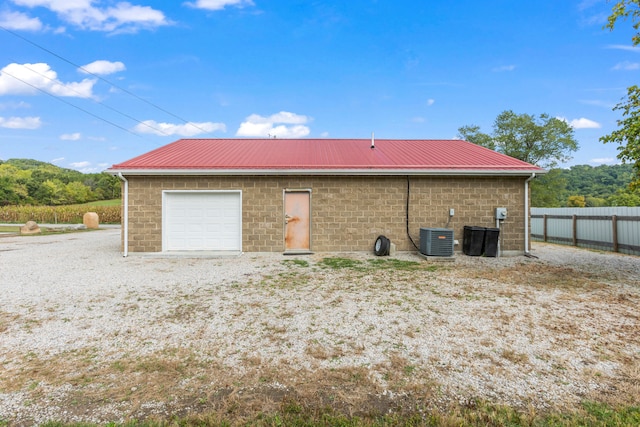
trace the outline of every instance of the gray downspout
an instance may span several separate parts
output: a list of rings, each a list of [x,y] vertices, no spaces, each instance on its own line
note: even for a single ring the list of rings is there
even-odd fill
[[[529,178],[525,180],[524,193],[524,204],[525,210],[524,208],[525,240],[525,247],[524,252],[525,256],[530,256],[529,247],[529,238],[530,234],[529,225],[529,182],[536,177],[536,173],[532,173],[532,174]]]
[[[124,236],[123,234],[124,245],[123,252],[123,257],[128,257],[128,180],[123,176],[120,171],[117,176],[123,181],[124,185],[124,194],[123,198],[124,200],[123,215],[122,224]]]

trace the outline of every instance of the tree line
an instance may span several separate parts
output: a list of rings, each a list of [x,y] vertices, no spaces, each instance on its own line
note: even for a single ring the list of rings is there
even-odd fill
[[[104,173],[95,173],[87,174],[71,169],[61,168],[52,164],[30,159],[11,159],[4,161],[0,160],[0,206],[13,205],[45,205],[54,206],[58,205],[79,204],[101,200],[115,199],[120,197],[120,182],[118,178]]]
[[[531,204],[535,207],[592,207],[615,206],[640,206],[640,190],[629,188],[634,178],[634,169],[632,164],[620,164],[618,165],[602,165],[595,167],[588,165],[578,165],[565,169],[558,168],[549,170],[547,174],[538,177],[531,183]]]
[[[499,113],[493,124],[491,133],[484,133],[477,125],[466,125],[458,129],[458,137],[496,151],[547,169],[549,173],[538,176],[531,184],[531,193],[532,207],[588,207],[611,206],[640,206],[640,188],[637,184],[637,165],[631,163],[609,166],[605,165],[594,167],[587,165],[573,166],[567,170],[556,167],[570,160],[572,155],[578,148],[573,129],[566,121],[543,114],[539,116],[527,114],[517,114],[510,110]]]

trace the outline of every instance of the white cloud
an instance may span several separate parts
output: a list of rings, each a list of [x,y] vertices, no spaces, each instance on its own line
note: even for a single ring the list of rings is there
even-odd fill
[[[81,139],[81,134],[77,132],[76,133],[66,134],[62,134],[60,137],[61,140],[72,141],[76,141]]]
[[[435,101],[434,99],[428,99],[427,102],[427,106],[431,106],[434,105]]]
[[[575,129],[594,129],[601,128],[601,124],[592,120],[585,118],[574,119],[570,121],[563,117],[558,117],[556,118],[565,122]]]
[[[206,133],[218,131],[226,132],[226,125],[222,123],[204,122],[199,123],[195,122],[191,122],[183,124],[159,123],[153,120],[146,120],[139,124],[134,128],[135,132],[153,134],[161,136],[169,136],[176,135],[184,137],[190,137]]]
[[[569,123],[573,128],[578,129],[596,129],[601,128],[601,124],[592,120],[585,118],[578,118],[580,119],[575,119],[570,121]]]
[[[330,136],[329,132],[325,131],[324,133],[323,131],[320,135],[321,138],[328,138]]]
[[[0,127],[4,128],[15,129],[27,129],[31,130],[40,128],[42,123],[39,117],[12,117],[8,118],[0,117]]]
[[[59,157],[61,158],[56,158],[50,161],[50,162],[56,164],[54,163],[58,163],[66,159],[63,157]]]
[[[612,49],[625,50],[635,52],[640,52],[640,47],[628,45],[608,45],[607,47],[608,49]]]
[[[636,63],[628,61],[623,61],[623,62],[616,64],[612,69],[612,70],[616,70],[631,71],[640,69],[640,63]]]
[[[69,164],[71,167],[81,172],[86,173],[94,173],[102,171],[99,168],[92,166],[92,163],[88,161],[81,161],[79,162],[73,162]]]
[[[508,72],[513,71],[516,69],[516,65],[506,65],[502,66],[496,67],[491,70],[494,72]]]
[[[20,102],[14,102],[0,103],[0,110],[11,109],[29,108],[32,106],[31,105],[23,101],[18,101]]]
[[[122,71],[126,69],[125,65],[121,61],[112,62],[104,60],[98,60],[81,67],[80,72],[84,74],[90,73],[96,75],[106,75],[111,74]]]
[[[609,158],[597,158],[591,159],[589,163],[594,164],[615,164],[617,163],[617,159],[608,157]]]
[[[247,117],[241,124],[235,136],[250,137],[266,137],[289,138],[300,138],[309,135],[310,131],[309,127],[304,125],[312,119],[306,116],[283,111],[268,117],[264,117],[257,114],[253,114]]]
[[[37,18],[31,18],[27,15],[21,12],[6,11],[0,14],[0,25],[5,28],[11,30],[34,31],[40,31],[43,27],[42,22]]]
[[[70,167],[71,166],[75,168],[85,168],[91,165],[91,163],[87,161],[84,161],[80,162],[76,162],[70,163]]]
[[[410,120],[414,123],[424,123],[426,121],[424,117],[422,117],[416,116],[418,117],[414,117]]]
[[[141,29],[151,29],[170,24],[162,12],[147,6],[137,6],[125,1],[119,2],[112,6],[93,6],[100,1],[92,0],[12,0],[17,5],[30,8],[41,7],[48,9],[53,12],[63,21],[80,29],[111,32],[136,32]]]
[[[589,105],[600,107],[608,109],[612,109],[616,104],[600,100],[580,100],[580,102],[584,104]]]
[[[96,82],[96,79],[85,79],[79,82],[62,83],[57,77],[57,73],[51,69],[49,65],[45,63],[28,64],[20,64],[12,63],[0,70],[0,95],[19,94],[36,94],[38,89],[57,96],[88,98],[92,97],[92,89]]]
[[[240,7],[241,8],[247,6],[253,6],[254,4],[252,0],[197,0],[194,2],[188,2],[184,4],[196,8],[200,9],[213,10],[221,10],[228,6]]]

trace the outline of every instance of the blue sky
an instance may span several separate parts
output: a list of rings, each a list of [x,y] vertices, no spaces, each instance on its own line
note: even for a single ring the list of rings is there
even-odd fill
[[[612,110],[640,75],[640,49],[631,47],[632,23],[621,21],[613,32],[603,29],[613,4],[605,0],[471,1],[354,0],[350,1],[198,0],[173,2],[84,0],[4,0],[0,6],[0,159],[31,158],[86,172],[96,172],[183,137],[369,138],[374,131],[377,138],[454,139],[460,126],[476,124],[489,134],[494,118],[504,110],[537,115],[544,113],[569,121],[581,148],[567,165],[617,163],[615,145],[603,145],[598,139],[614,130],[620,113]]]

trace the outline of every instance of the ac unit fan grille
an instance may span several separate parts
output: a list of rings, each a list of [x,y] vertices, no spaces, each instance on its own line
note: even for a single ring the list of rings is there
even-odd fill
[[[420,252],[425,255],[430,256],[453,256],[454,241],[453,230],[442,228],[420,228]]]

